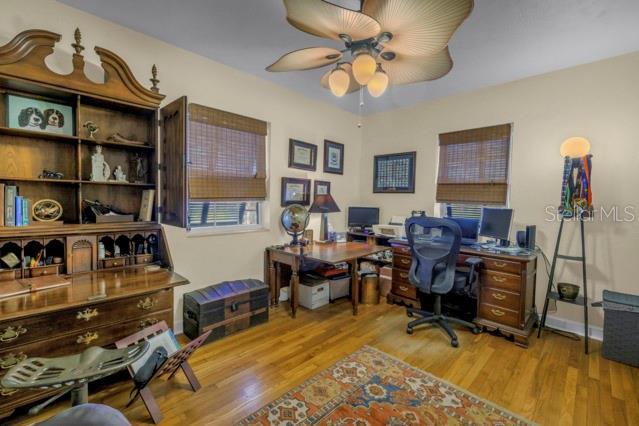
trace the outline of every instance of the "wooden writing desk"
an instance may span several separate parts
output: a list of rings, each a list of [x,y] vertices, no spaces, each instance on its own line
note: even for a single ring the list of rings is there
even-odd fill
[[[281,277],[282,277],[281,264],[287,265],[291,268],[290,289],[290,299],[293,319],[296,315],[299,300],[299,273],[301,266],[300,258],[303,250],[303,258],[330,264],[345,262],[350,264],[352,288],[351,296],[354,316],[358,314],[359,294],[361,285],[357,271],[359,260],[373,254],[389,250],[389,247],[355,242],[348,242],[344,243],[314,243],[306,247],[268,247],[265,251],[265,281],[269,286],[271,294],[271,305],[278,304]]]

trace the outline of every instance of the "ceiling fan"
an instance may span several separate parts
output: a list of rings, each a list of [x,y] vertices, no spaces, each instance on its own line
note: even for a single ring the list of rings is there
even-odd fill
[[[334,68],[325,73],[321,79],[321,86],[330,89],[335,96],[340,97],[366,86],[371,96],[380,97],[391,83],[397,85],[439,79],[452,69],[453,62],[448,49],[448,42],[456,30],[470,14],[474,5],[474,0],[362,0],[360,11],[344,8],[324,0],[284,0],[288,22],[297,29],[322,38],[341,41],[345,44],[345,49],[339,50],[328,47],[314,47],[297,50],[284,55],[265,69],[272,72],[279,72],[315,69],[335,64]],[[345,58],[349,53],[352,60]]]

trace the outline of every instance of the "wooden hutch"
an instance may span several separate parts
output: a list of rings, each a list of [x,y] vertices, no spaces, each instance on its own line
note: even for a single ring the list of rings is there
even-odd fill
[[[64,75],[51,71],[44,62],[62,36],[45,30],[27,30],[0,48],[0,184],[16,186],[20,195],[34,202],[44,199],[56,200],[62,208],[60,222],[51,225],[33,220],[28,226],[0,226],[0,258],[12,253],[19,262],[11,267],[0,261],[0,345],[0,378],[11,366],[28,357],[66,355],[80,352],[90,345],[105,346],[158,321],[173,322],[173,287],[187,283],[186,279],[172,272],[172,262],[163,231],[157,220],[156,202],[152,204],[151,221],[136,221],[144,190],[153,189],[157,197],[157,156],[159,104],[165,97],[158,92],[155,65],[152,70],[151,89],[146,89],[135,79],[126,63],[114,53],[99,47],[95,48],[104,72],[104,82],[96,83],[85,76],[80,32],[76,29],[71,73]],[[29,98],[49,104],[68,106],[72,110],[73,130],[70,134],[31,130],[10,125],[9,97]],[[17,391],[0,388],[0,418],[10,414],[16,407],[28,404],[51,394],[44,391]],[[100,145],[105,161],[114,167],[118,164],[129,179],[98,181],[91,180],[92,156]],[[95,223],[97,219],[86,214],[84,200],[98,201],[120,212],[133,214],[128,222]],[[88,120],[100,128],[93,136],[85,125]],[[44,169],[59,172],[62,176],[43,176]],[[146,164],[142,180],[135,164]],[[24,294],[7,296],[22,287]],[[24,259],[41,259],[35,264]]]

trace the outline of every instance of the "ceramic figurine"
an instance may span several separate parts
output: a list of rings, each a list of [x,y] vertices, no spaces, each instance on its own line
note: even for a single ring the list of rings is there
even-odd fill
[[[109,180],[110,174],[110,166],[105,162],[104,157],[102,153],[102,147],[98,145],[95,149],[95,153],[91,157],[91,162],[92,166],[90,180],[97,182],[104,182]]]
[[[93,122],[92,121],[88,121],[84,123],[83,127],[87,129],[88,133],[89,133],[88,136],[90,139],[94,139],[95,134],[99,131],[99,127]]]
[[[126,175],[123,171],[122,167],[119,164],[115,169],[113,174],[116,181],[121,182],[126,182]]]

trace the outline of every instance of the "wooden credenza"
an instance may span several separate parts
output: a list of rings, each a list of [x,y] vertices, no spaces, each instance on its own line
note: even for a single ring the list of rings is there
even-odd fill
[[[70,277],[71,284],[53,289],[0,300],[0,378],[14,365],[28,357],[56,357],[79,353],[91,346],[106,346],[143,328],[163,320],[171,327],[173,322],[173,287],[187,283],[186,279],[166,269],[146,271],[144,267],[108,271],[92,272]],[[0,418],[10,415],[16,407],[28,404],[58,391],[17,391],[0,388]],[[105,293],[104,298],[92,302],[94,296]]]
[[[479,295],[475,323],[491,331],[498,329],[504,334],[513,337],[516,344],[524,347],[528,347],[528,339],[538,318],[535,306],[535,296],[537,261],[536,255],[524,256],[516,256],[463,247],[459,257],[459,264],[463,264],[467,257],[478,257],[483,260],[479,273]],[[392,290],[388,297],[389,303],[403,303],[410,306],[419,307],[419,300],[416,289],[408,280],[408,272],[412,261],[410,249],[406,244],[393,240],[393,263]]]

